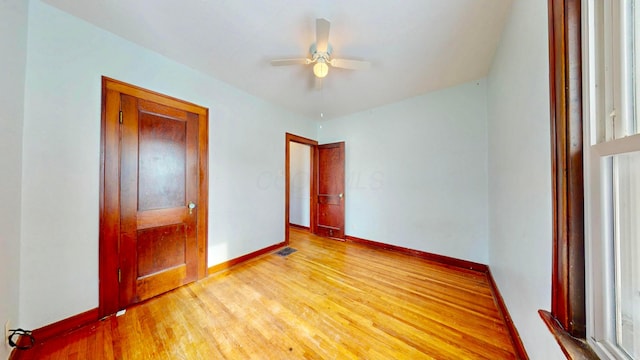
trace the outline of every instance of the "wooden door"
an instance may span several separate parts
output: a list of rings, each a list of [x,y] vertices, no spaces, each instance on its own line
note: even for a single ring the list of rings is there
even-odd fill
[[[123,94],[121,98],[123,123],[121,146],[121,193],[120,197],[121,211],[120,258],[121,279],[120,284],[120,308],[147,299],[197,279],[197,245],[196,234],[197,196],[197,167],[198,115]]]
[[[331,143],[317,146],[317,184],[316,209],[315,213],[316,217],[316,234],[322,236],[340,239],[345,239],[344,227],[345,217],[345,142]]]
[[[100,314],[105,316],[129,305],[152,297],[203,277],[206,273],[207,145],[206,109],[112,80],[106,78],[103,82],[104,103],[103,122],[103,201],[101,205],[100,284]]]

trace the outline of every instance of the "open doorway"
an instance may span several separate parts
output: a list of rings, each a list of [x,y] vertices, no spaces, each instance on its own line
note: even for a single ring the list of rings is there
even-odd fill
[[[287,133],[286,138],[285,167],[285,243],[289,244],[289,226],[293,224],[309,229],[312,233],[316,231],[313,219],[315,218],[315,206],[316,187],[315,161],[317,142],[303,137]]]
[[[308,228],[310,232],[320,236],[341,240],[345,239],[344,225],[345,221],[345,142],[340,142],[320,145],[314,140],[286,133],[285,170],[285,243],[289,245],[289,226],[296,225],[306,228],[308,218]]]
[[[290,187],[289,191],[290,195],[289,220],[289,226],[301,228],[307,230],[310,228],[311,196],[311,180],[312,168],[311,151],[312,147],[307,144],[298,143],[292,141],[290,144],[289,162],[290,166]]]

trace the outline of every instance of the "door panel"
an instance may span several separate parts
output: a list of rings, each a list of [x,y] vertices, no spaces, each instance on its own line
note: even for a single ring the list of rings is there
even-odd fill
[[[344,228],[345,206],[345,177],[344,173],[345,163],[345,142],[340,142],[331,144],[319,145],[317,153],[317,171],[318,175],[316,216],[317,220],[316,234],[322,236],[340,239],[345,239]]]
[[[141,113],[139,119],[139,183],[138,204],[139,210],[145,210],[174,208],[182,206],[186,203],[186,189],[185,185],[186,171],[185,165],[186,133],[187,121],[167,120],[167,119],[147,113]]]
[[[121,98],[123,117],[121,149],[121,224],[120,267],[121,271],[120,294],[120,308],[147,299],[197,279],[197,243],[196,230],[197,208],[189,209],[187,204],[191,201],[197,202],[198,179],[197,175],[198,117],[184,111],[123,94]]]
[[[187,234],[184,224],[171,225],[158,227],[138,231],[137,237],[138,270],[137,272],[138,278],[144,277],[164,270],[185,264],[187,260],[185,246]]]

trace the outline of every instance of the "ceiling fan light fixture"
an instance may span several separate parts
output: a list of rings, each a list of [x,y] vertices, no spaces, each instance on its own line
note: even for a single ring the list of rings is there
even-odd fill
[[[324,79],[328,74],[330,66],[337,68],[352,70],[366,69],[370,67],[370,63],[362,60],[348,59],[338,59],[332,58],[332,54],[333,50],[328,38],[329,38],[330,22],[322,17],[316,20],[316,40],[309,48],[309,53],[310,57],[305,58],[285,59],[279,59],[271,60],[272,66],[293,65],[301,64],[306,65],[313,64],[313,73],[316,79]],[[322,89],[322,81],[316,80],[313,82],[315,89]]]
[[[313,72],[315,76],[319,78],[323,78],[327,76],[328,72],[328,66],[326,62],[317,62],[313,67]]]

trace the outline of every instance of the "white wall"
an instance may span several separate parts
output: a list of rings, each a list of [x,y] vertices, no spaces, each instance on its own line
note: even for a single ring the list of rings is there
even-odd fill
[[[101,74],[202,105],[210,109],[210,168],[209,266],[284,241],[284,171],[285,133],[289,132],[312,138],[316,135],[315,122],[300,118],[194,70],[176,63],[38,1],[30,2],[24,131],[20,316],[20,325],[25,328],[37,328],[98,306],[98,217]]]
[[[563,355],[537,313],[538,309],[550,309],[551,287],[552,231],[549,94],[547,9],[546,2],[537,0],[513,1],[512,9],[488,78],[489,166],[489,179],[490,267],[512,317],[531,359],[564,359]]]
[[[19,307],[20,232],[21,200],[21,176],[22,140],[25,70],[27,47],[27,19],[28,9],[27,2],[20,0],[6,0],[0,2],[0,47],[3,53],[0,57],[1,78],[0,83],[0,274],[0,327],[4,335],[4,325],[9,319],[14,326],[18,323]],[[0,345],[0,359],[8,358],[9,350],[2,341]]]
[[[318,133],[320,144],[344,140],[346,144],[346,234],[361,238],[483,263],[488,263],[487,220],[487,152],[486,85],[484,80],[479,80],[323,123]]]
[[[310,225],[310,146],[294,142],[290,142],[290,214],[289,223],[307,227],[311,226]]]

